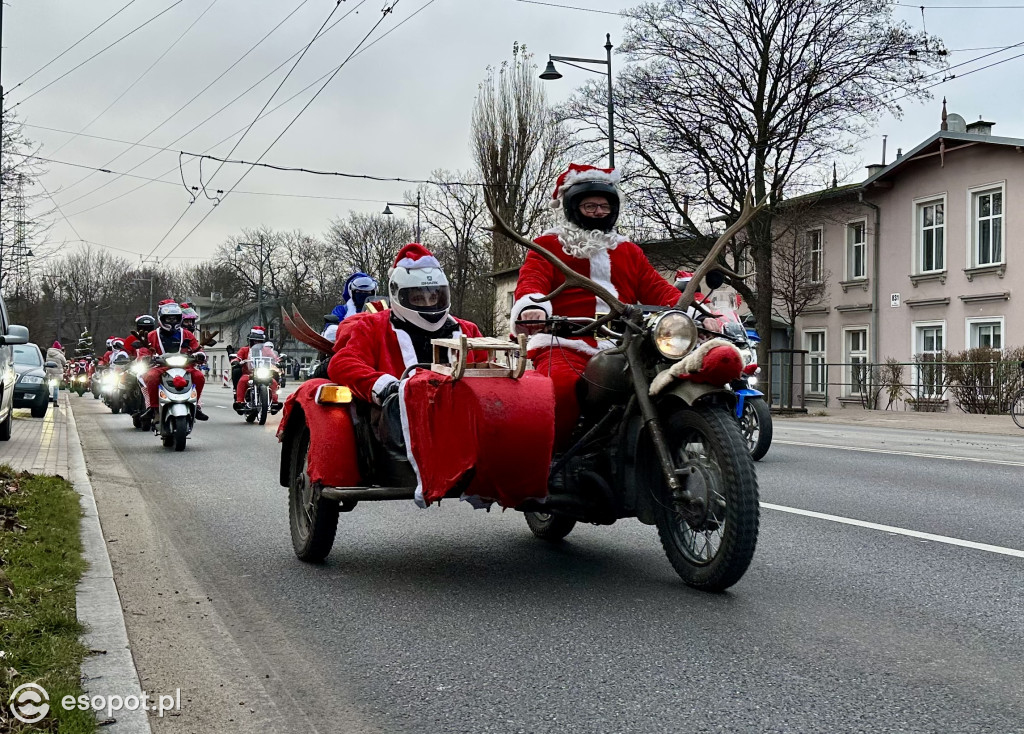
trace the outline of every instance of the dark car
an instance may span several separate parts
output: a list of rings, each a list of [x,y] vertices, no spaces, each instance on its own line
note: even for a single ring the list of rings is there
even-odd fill
[[[18,408],[30,407],[32,417],[45,417],[48,408],[50,396],[48,383],[44,370],[44,361],[42,353],[36,344],[13,345],[13,362],[17,378],[14,388],[13,407]]]

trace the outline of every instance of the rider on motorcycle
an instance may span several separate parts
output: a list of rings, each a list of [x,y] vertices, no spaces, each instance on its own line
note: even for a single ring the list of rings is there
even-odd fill
[[[375,279],[362,272],[355,272],[345,282],[342,297],[343,302],[335,307],[329,315],[325,316],[325,325],[322,335],[332,343],[335,339],[340,322],[349,317],[362,312],[364,305],[369,297],[376,295],[377,283]]]
[[[266,331],[263,326],[253,326],[248,335],[248,346],[242,347],[231,359],[232,364],[241,368],[238,372],[240,378],[236,381],[234,410],[241,415],[245,407],[245,394],[250,380],[251,368],[248,361],[253,350],[258,350],[267,342]],[[278,382],[275,378],[270,384],[271,404],[270,409],[272,414],[276,414],[282,406],[278,399]]]
[[[412,243],[402,248],[389,272],[390,310],[364,314],[350,322],[338,337],[334,354],[328,366],[328,375],[333,382],[349,387],[358,399],[381,406],[385,417],[379,430],[382,440],[392,448],[399,449],[402,445],[398,396],[399,378],[407,368],[420,363],[431,363],[433,359],[432,339],[482,336],[480,330],[474,323],[448,315],[450,303],[448,281],[436,258],[423,245]],[[475,355],[478,360],[486,360],[486,354]],[[446,353],[439,358],[447,361]]]
[[[640,248],[614,229],[625,197],[617,186],[620,176],[617,170],[573,164],[557,178],[551,208],[561,208],[564,220],[533,241],[550,251],[575,271],[598,282],[624,303],[671,306],[677,303],[680,293],[653,268]],[[513,333],[532,333],[528,342],[528,354],[536,370],[550,376],[554,384],[556,401],[556,448],[564,447],[579,418],[576,386],[590,358],[607,346],[590,337],[566,338],[538,332],[540,327],[517,325],[517,320],[542,321],[550,316],[593,317],[608,310],[607,305],[582,288],[568,288],[549,301],[539,303],[534,300],[550,293],[564,282],[564,277],[541,256],[531,251],[527,254],[520,272],[510,319]]]
[[[205,355],[200,349],[200,345],[192,333],[181,327],[182,311],[179,305],[172,300],[166,300],[159,305],[157,320],[159,328],[149,332],[147,338],[149,353],[156,355],[179,352],[192,355],[198,363],[205,361]],[[152,417],[158,403],[158,392],[160,377],[169,368],[162,366],[152,366],[144,376],[146,409],[142,416],[144,420]],[[197,395],[197,400],[201,398],[205,380],[201,371],[190,365],[187,369],[192,379]],[[195,419],[203,421],[208,420],[208,416],[196,404]]]

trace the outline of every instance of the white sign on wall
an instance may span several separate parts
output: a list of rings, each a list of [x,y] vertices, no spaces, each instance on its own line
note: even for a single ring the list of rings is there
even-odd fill
[[[891,301],[891,307],[896,308],[901,307],[901,295],[898,293],[894,293],[890,295]]]

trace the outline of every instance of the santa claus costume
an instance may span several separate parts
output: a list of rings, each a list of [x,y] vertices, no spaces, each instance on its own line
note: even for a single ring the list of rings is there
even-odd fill
[[[534,240],[577,272],[599,283],[624,303],[671,306],[677,303],[680,292],[652,268],[641,248],[613,229],[624,198],[617,186],[620,177],[618,171],[573,163],[557,180],[551,206],[562,210],[563,221]],[[528,354],[536,370],[550,376],[554,384],[556,403],[556,447],[564,448],[579,418],[576,386],[589,359],[612,344],[591,338],[562,338],[547,334],[535,334],[528,339]],[[565,277],[539,254],[531,251],[527,254],[519,275],[510,321],[512,333],[518,332],[516,321],[526,309],[540,309],[547,315],[592,318],[609,310],[608,305],[586,290],[574,287],[566,289],[549,301],[536,301],[564,283]],[[579,210],[580,200],[595,196],[605,197],[611,209],[608,215],[599,218],[584,216]]]
[[[245,402],[245,397],[251,377],[252,371],[250,363],[251,350],[255,347],[261,347],[267,343],[265,327],[257,325],[251,328],[248,338],[249,345],[241,347],[231,359],[232,364],[236,364],[242,367],[242,373],[235,389],[235,411],[240,411]],[[271,411],[276,414],[282,407],[278,397],[279,384],[277,380],[273,379],[270,386]]]
[[[147,335],[148,350],[153,355],[161,355],[179,353],[192,355],[198,363],[205,361],[205,355],[201,350],[199,343],[193,333],[180,327],[182,313],[179,305],[172,300],[160,302],[158,312],[158,327]],[[169,368],[165,366],[152,366],[141,379],[145,387],[144,394],[147,410],[155,410],[158,404],[158,392],[161,375]],[[197,406],[196,417],[199,421],[208,419],[198,406],[205,383],[205,375],[193,365],[186,368],[192,379],[197,395]]]

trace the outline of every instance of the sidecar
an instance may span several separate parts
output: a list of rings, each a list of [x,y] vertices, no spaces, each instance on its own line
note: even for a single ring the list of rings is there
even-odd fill
[[[413,500],[422,508],[454,497],[467,500],[479,507],[493,504],[512,509],[530,501],[541,502],[547,497],[547,481],[554,440],[554,392],[550,379],[526,369],[526,343],[464,336],[458,339],[434,340],[434,364],[418,367],[401,383],[400,402],[405,454],[384,447],[373,428],[380,408],[355,399],[348,387],[322,379],[309,380],[286,400],[278,433],[282,448],[279,482],[288,489],[291,535],[296,556],[305,561],[322,561],[332,548],[340,513],[352,511],[362,501]],[[439,349],[450,349],[450,365],[437,364]],[[470,353],[486,351],[486,362],[468,363]]]

